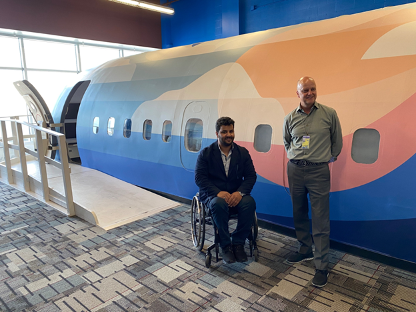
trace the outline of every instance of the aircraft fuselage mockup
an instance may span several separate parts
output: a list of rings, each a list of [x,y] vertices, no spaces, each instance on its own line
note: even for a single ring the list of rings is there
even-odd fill
[[[284,116],[300,105],[296,93],[296,83],[301,76],[312,76],[317,84],[318,102],[334,108],[337,112],[342,126],[344,147],[337,161],[331,164],[331,239],[416,263],[416,248],[412,248],[416,234],[416,193],[414,189],[416,173],[416,132],[413,121],[416,111],[416,4],[409,4],[326,20],[249,34],[192,45],[145,53],[110,61],[86,73],[77,84],[64,90],[53,111],[54,122],[66,124],[57,130],[66,134],[75,152],[70,158],[82,162],[83,166],[96,169],[138,186],[190,199],[198,190],[194,181],[194,168],[199,151],[216,140],[215,121],[223,115],[235,119],[235,142],[249,150],[259,177],[251,195],[256,199],[258,219],[293,228],[292,209],[286,174],[287,158],[283,143],[282,128]]]

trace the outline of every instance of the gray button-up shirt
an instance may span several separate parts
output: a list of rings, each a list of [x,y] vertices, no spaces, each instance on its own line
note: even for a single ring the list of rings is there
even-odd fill
[[[288,158],[298,160],[306,160],[317,163],[322,162],[328,162],[333,156],[334,160],[340,154],[342,147],[342,135],[341,126],[335,110],[327,106],[315,102],[315,103],[308,115],[301,109],[300,105],[285,117],[283,127],[283,139]],[[310,136],[309,149],[302,149],[302,143],[304,136]]]
[[[218,146],[220,150],[221,155],[224,167],[227,178],[228,176],[229,167],[230,165],[232,152],[234,148],[234,143],[228,154],[228,156],[223,153],[219,145]]]

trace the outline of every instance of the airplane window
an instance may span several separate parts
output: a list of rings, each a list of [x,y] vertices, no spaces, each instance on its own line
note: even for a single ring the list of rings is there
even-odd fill
[[[171,140],[172,122],[168,120],[167,120],[163,122],[162,136],[162,140],[165,142],[170,142]]]
[[[201,149],[202,143],[203,128],[203,124],[202,120],[196,118],[192,118],[187,121],[185,129],[185,134],[184,138],[185,148],[189,151],[193,152],[197,152]]]
[[[375,129],[358,129],[354,132],[352,144],[351,156],[354,161],[358,163],[371,164],[375,162],[378,158],[380,138],[379,132]]]
[[[114,117],[110,117],[108,120],[107,131],[108,135],[112,136],[114,133],[115,119]]]
[[[256,151],[265,153],[269,151],[271,147],[272,133],[272,127],[266,124],[262,124],[257,126],[255,130],[254,141],[254,147]]]
[[[149,140],[151,139],[152,127],[152,121],[150,120],[145,120],[144,124],[143,125],[143,137],[145,140]]]
[[[95,117],[93,121],[93,133],[96,134],[98,133],[99,129],[99,117]]]
[[[123,135],[125,138],[129,138],[131,135],[131,126],[132,124],[131,119],[125,119],[124,124],[123,131]]]

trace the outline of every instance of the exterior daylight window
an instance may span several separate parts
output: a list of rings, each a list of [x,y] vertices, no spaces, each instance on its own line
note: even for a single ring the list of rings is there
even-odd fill
[[[21,67],[20,54],[19,43],[17,38],[11,37],[6,37],[0,36],[0,45],[2,48],[2,55],[0,59],[0,67]]]
[[[359,129],[354,132],[352,144],[351,156],[354,161],[358,163],[371,164],[375,162],[378,158],[380,138],[379,132],[375,129],[366,129],[362,128],[364,129]]]
[[[145,120],[144,124],[143,125],[143,137],[145,140],[149,140],[151,139],[152,127],[152,121],[150,120]]]
[[[203,124],[202,120],[196,118],[192,118],[187,121],[185,129],[185,133],[184,138],[185,148],[189,151],[193,152],[197,152],[201,149],[202,143],[203,128]]]
[[[0,28],[0,91],[1,97],[0,108],[0,117],[27,115],[25,102],[21,95],[13,88],[12,83],[21,80],[28,80],[39,92],[49,108],[52,112],[56,101],[61,100],[60,93],[77,80],[77,74],[122,56],[137,55],[144,52],[158,49],[151,48],[88,40],[29,32]],[[98,128],[94,128],[93,133],[98,133]],[[61,94],[67,98],[68,95]]]
[[[125,138],[129,138],[131,135],[131,128],[132,124],[131,119],[125,119],[124,124],[123,131],[123,135]]]
[[[37,69],[44,69],[61,70],[76,71],[76,53],[74,53],[74,44],[61,43],[55,42],[49,42],[42,40],[37,40],[25,39],[24,45],[26,62],[28,68]]]
[[[257,126],[255,130],[254,141],[254,147],[256,151],[265,153],[269,151],[271,149],[272,131],[272,127],[266,124],[262,124]]]
[[[26,115],[26,107],[25,102],[20,94],[16,90],[13,86],[13,82],[23,79],[22,72],[17,70],[4,70],[0,69],[0,88],[1,100],[0,117],[4,117],[9,118],[6,116]],[[5,103],[13,103],[13,105],[8,105]],[[0,48],[1,46],[1,40],[0,42]]]
[[[172,123],[171,121],[167,120],[163,122],[162,136],[162,140],[165,142],[169,142],[171,141]]]
[[[108,120],[107,131],[108,135],[112,136],[114,133],[115,119],[114,117],[110,117]]]
[[[100,65],[110,60],[115,59],[119,57],[119,53],[118,49],[104,48],[85,45],[80,45],[80,50],[82,66],[83,70],[90,69]]]
[[[143,52],[138,51],[124,50],[124,57],[127,57],[128,56],[141,54]]]
[[[98,133],[99,129],[99,117],[95,117],[93,121],[93,133],[96,134]]]

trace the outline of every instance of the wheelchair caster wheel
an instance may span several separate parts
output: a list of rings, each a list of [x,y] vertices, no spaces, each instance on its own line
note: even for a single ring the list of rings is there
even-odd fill
[[[210,253],[206,255],[205,262],[205,266],[208,268],[210,268],[211,264],[212,255]]]
[[[254,258],[255,262],[258,262],[259,258],[258,251],[258,249],[254,249],[254,253],[253,251],[254,255]]]

